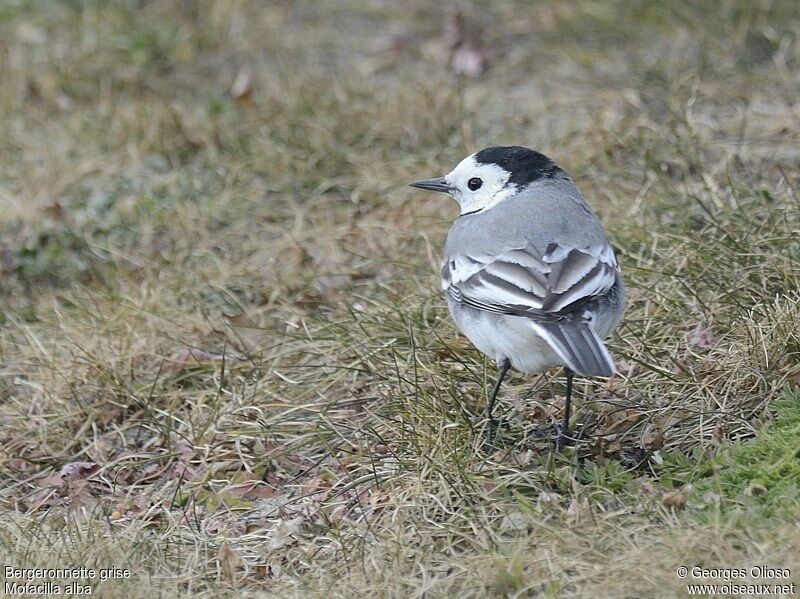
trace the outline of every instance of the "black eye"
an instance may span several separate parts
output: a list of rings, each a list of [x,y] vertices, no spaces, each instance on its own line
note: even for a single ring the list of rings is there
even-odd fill
[[[478,189],[482,186],[483,181],[479,178],[471,178],[468,182],[468,188],[473,191],[474,191]]]

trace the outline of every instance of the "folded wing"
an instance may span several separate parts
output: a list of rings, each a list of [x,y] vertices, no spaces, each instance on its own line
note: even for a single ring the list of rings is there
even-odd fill
[[[612,376],[613,362],[605,346],[591,325],[595,317],[590,301],[607,293],[615,283],[619,269],[610,244],[592,245],[582,248],[552,243],[542,255],[531,246],[509,250],[497,256],[456,254],[442,265],[442,286],[454,300],[484,311],[529,318],[535,329],[572,370],[587,376]]]

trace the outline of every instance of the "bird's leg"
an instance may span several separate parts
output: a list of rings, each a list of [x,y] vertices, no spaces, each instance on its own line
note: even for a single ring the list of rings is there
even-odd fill
[[[491,415],[497,396],[503,380],[511,365],[509,358],[504,358],[499,364],[499,374],[486,405],[485,412],[485,416],[487,420],[486,429],[486,449],[491,449],[493,444],[494,430],[494,422]]]
[[[571,369],[565,366],[566,384],[566,397],[564,411],[563,424],[557,427],[557,434],[555,442],[556,451],[560,451],[567,441],[571,441],[569,428],[571,411],[571,404],[572,384],[574,373]]]

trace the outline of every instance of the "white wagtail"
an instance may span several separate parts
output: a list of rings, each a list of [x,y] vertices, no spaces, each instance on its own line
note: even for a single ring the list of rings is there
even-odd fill
[[[486,405],[487,443],[491,447],[493,432],[491,412],[502,382],[510,367],[525,373],[537,373],[557,365],[565,368],[567,386],[563,425],[557,426],[556,446],[559,450],[568,437],[573,374],[608,377],[614,373],[614,363],[602,340],[616,328],[624,309],[625,301],[620,269],[604,229],[568,175],[549,158],[526,147],[489,147],[462,160],[453,171],[443,177],[413,182],[412,187],[449,193],[460,203],[461,212],[447,235],[440,277],[454,322],[476,347],[499,365],[500,372]]]

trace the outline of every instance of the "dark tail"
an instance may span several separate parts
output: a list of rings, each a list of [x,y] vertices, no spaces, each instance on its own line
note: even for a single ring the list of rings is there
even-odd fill
[[[531,321],[538,333],[543,337],[569,368],[583,376],[590,376],[611,377],[614,372],[614,363],[605,345],[588,323],[584,322],[553,321],[549,322]]]

